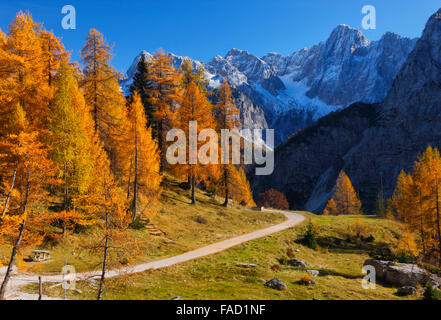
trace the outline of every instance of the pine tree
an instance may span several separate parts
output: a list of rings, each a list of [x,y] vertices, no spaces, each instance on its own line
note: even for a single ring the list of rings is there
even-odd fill
[[[63,231],[66,232],[66,223],[71,220],[85,221],[74,208],[74,198],[79,195],[85,194],[94,180],[92,151],[95,148],[93,126],[93,121],[88,109],[85,104],[84,97],[80,91],[72,70],[66,60],[59,68],[56,80],[56,91],[49,115],[49,126],[50,134],[48,139],[48,143],[51,147],[51,158],[57,166],[58,172],[58,176],[63,182],[62,189],[63,202],[61,206],[62,213],[60,217],[64,226]]]
[[[45,58],[42,42],[41,34],[42,30],[39,24],[33,21],[32,16],[28,13],[19,12],[16,16],[13,22],[9,25],[7,37],[2,36],[2,45],[0,51],[0,62],[3,81],[0,81],[0,123],[5,124],[6,120],[4,117],[8,117],[9,113],[19,104],[26,112],[29,125],[36,129],[41,130],[45,128],[47,114],[52,94],[48,81],[47,65]],[[1,127],[1,131],[7,127]]]
[[[231,88],[225,80],[221,86],[219,90],[218,98],[218,102],[215,107],[216,113],[216,117],[218,124],[218,131],[225,129],[229,130],[240,129],[241,125],[239,114],[239,110],[235,104],[231,92]],[[234,164],[222,164],[222,176],[223,184],[225,189],[224,192],[225,198],[223,206],[228,206],[228,201],[229,201],[231,185],[234,183],[234,172],[236,168]]]
[[[0,159],[5,159],[1,166],[4,168],[10,167],[14,168],[17,162],[18,166],[15,184],[16,184],[14,195],[11,200],[11,210],[6,214],[2,220],[0,228],[0,234],[10,234],[14,235],[11,254],[5,276],[0,289],[0,299],[4,299],[6,290],[17,254],[25,237],[28,237],[27,242],[38,244],[43,240],[38,231],[32,234],[26,231],[31,231],[37,221],[47,214],[47,211],[39,210],[47,202],[48,196],[47,189],[48,185],[53,184],[54,167],[48,156],[48,151],[46,146],[39,142],[38,132],[32,132],[28,133],[22,132],[18,135],[10,135],[0,144],[0,148],[8,151],[0,155]],[[11,158],[13,159],[13,165],[9,167],[8,163]]]
[[[419,233],[422,255],[438,259],[438,262],[441,267],[441,223],[440,219],[441,209],[441,190],[440,186],[441,176],[441,157],[438,150],[429,146],[423,154],[418,159],[415,163],[409,176],[404,171],[400,173],[394,193],[390,201],[392,210],[397,218],[404,223],[409,230],[413,230]]]
[[[142,53],[140,60],[137,65],[137,71],[133,78],[133,83],[130,89],[131,93],[137,92],[139,95],[144,108],[147,120],[147,125],[151,128],[154,135],[157,134],[157,122],[154,120],[155,106],[151,104],[151,90],[154,90],[150,79],[149,62],[147,62],[146,57],[144,53]],[[156,136],[153,137],[156,138]]]
[[[197,128],[196,137],[204,129],[215,129],[215,123],[213,115],[211,111],[211,106],[206,96],[199,90],[197,85],[193,82],[191,82],[184,95],[180,108],[178,109],[176,125],[185,132],[186,136],[190,138],[190,122],[195,121],[197,122]],[[201,164],[199,160],[196,160],[196,164],[191,164],[189,160],[186,164],[181,164],[174,167],[175,171],[186,177],[190,177],[191,193],[191,198],[192,204],[196,204],[195,191],[196,183],[203,181],[208,181],[209,179],[217,176],[218,172],[216,164]],[[190,145],[187,149],[187,155],[186,159],[190,159],[190,153],[199,151],[201,146],[207,143],[211,143],[216,151],[217,149],[217,141],[209,141],[205,143],[198,140],[196,150],[191,150]]]
[[[338,177],[332,198],[332,202],[330,201],[324,211],[325,214],[342,215],[356,215],[361,213],[361,203],[355,191],[349,178],[344,171],[341,171]]]
[[[254,206],[256,205],[253,199],[253,197],[249,182],[248,181],[245,172],[243,168],[237,168],[234,166],[229,169],[228,189],[226,188],[223,190],[231,190],[232,198],[235,201],[244,206]]]
[[[324,210],[323,215],[328,216],[332,216],[337,215],[339,214],[336,203],[332,197],[327,203],[327,204]]]
[[[161,175],[159,172],[159,154],[156,143],[152,138],[151,129],[146,127],[146,118],[140,97],[136,91],[133,95],[133,100],[129,107],[127,136],[126,141],[126,147],[128,152],[129,166],[129,170],[127,174],[128,195],[131,199],[132,219],[134,220],[138,212],[138,204],[144,204],[145,206],[141,212],[153,212],[154,205],[160,194],[160,189]],[[133,180],[133,188],[130,187]]]
[[[110,66],[111,52],[111,47],[105,41],[101,33],[94,29],[89,32],[86,42],[80,54],[84,64],[84,77],[82,84],[85,94],[86,105],[90,106],[95,126],[95,130],[103,143],[105,149],[109,156],[111,167],[115,175],[119,176],[124,160],[119,157],[120,150],[118,150],[124,135],[124,126],[126,121],[126,102],[119,85],[118,80],[118,73]]]
[[[64,45],[60,42],[60,38],[55,37],[54,32],[49,32],[41,28],[39,31],[40,38],[42,46],[42,58],[45,63],[45,70],[47,77],[48,85],[52,87],[53,78],[55,74],[59,68],[60,64],[64,61],[68,61],[70,54],[65,51]]]
[[[159,50],[155,55],[150,65],[150,75],[149,80],[152,84],[152,88],[149,101],[151,105],[155,106],[155,111],[153,115],[154,121],[152,127],[158,129],[154,136],[158,137],[158,145],[161,159],[160,166],[160,170],[161,174],[165,170],[166,144],[165,136],[174,117],[174,112],[176,108],[177,104],[179,104],[182,98],[181,79],[181,74],[172,66],[172,58],[165,54],[163,50]]]
[[[195,70],[190,59],[184,59],[184,60],[179,70],[182,75],[182,88],[187,89],[190,83],[193,82],[197,85],[200,91],[205,94],[208,94],[209,81],[205,74],[205,70],[202,65],[198,65]]]

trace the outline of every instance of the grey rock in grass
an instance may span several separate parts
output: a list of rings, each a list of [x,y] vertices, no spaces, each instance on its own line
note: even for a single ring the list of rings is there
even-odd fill
[[[406,296],[415,295],[416,293],[416,288],[411,286],[403,286],[398,289],[397,294],[399,296]]]
[[[288,264],[291,266],[303,268],[306,268],[306,264],[303,262],[299,260],[295,259],[290,259],[289,261],[288,259]]]
[[[287,285],[284,282],[277,278],[275,278],[265,283],[264,286],[277,290],[282,291],[287,289]]]

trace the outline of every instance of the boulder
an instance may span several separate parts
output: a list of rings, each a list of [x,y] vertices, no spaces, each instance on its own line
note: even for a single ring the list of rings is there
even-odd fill
[[[416,288],[412,286],[403,286],[399,288],[396,294],[399,296],[406,296],[415,295],[416,293]]]
[[[396,262],[369,259],[364,262],[364,266],[369,265],[375,267],[376,276],[376,280],[387,283],[394,286],[401,287],[410,286],[415,287],[418,285],[425,285],[430,276],[427,271],[414,264],[394,263]]]
[[[386,271],[385,276],[385,282],[389,283],[396,286],[411,286],[424,285],[427,281],[429,276],[426,270],[422,269],[416,265],[412,264],[397,264],[395,265],[389,265]]]
[[[279,279],[277,278],[275,278],[265,283],[264,286],[277,290],[282,291],[287,289],[287,287],[285,283]]]
[[[309,272],[313,277],[317,277],[319,275],[319,271],[315,270],[307,270],[307,272]]]
[[[376,279],[382,281],[384,281],[385,274],[388,267],[388,266],[393,262],[380,260],[369,259],[364,262],[364,266],[365,266],[369,265],[374,267],[375,269],[376,275]]]
[[[303,262],[299,260],[295,259],[292,259],[288,260],[288,265],[296,267],[305,268],[306,268],[306,264]]]
[[[247,263],[239,263],[238,266],[245,268],[256,268],[257,266],[257,264]]]
[[[430,279],[431,282],[433,286],[440,290],[441,290],[441,277],[437,276],[438,275],[431,274],[429,279]]]

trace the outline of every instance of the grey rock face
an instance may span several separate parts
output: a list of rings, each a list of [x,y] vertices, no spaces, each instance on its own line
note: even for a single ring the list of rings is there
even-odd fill
[[[262,129],[270,128],[275,129],[276,146],[300,130],[310,125],[321,117],[357,101],[378,102],[384,98],[393,81],[416,41],[388,33],[380,40],[371,42],[358,30],[342,25],[333,30],[328,40],[320,43],[309,49],[303,49],[286,56],[276,53],[269,53],[260,59],[247,51],[236,49],[230,50],[225,57],[217,55],[205,66],[211,87],[217,88],[224,79],[237,91],[235,95],[236,102],[241,108],[241,116],[244,121],[244,127]],[[120,82],[124,92],[128,93],[141,55],[138,55],[126,75]],[[195,68],[203,63],[187,57],[182,57],[171,54],[174,66],[179,67],[185,59],[189,59]],[[147,59],[152,58],[149,53],[145,52]]]
[[[340,170],[344,162],[343,158],[351,149],[355,145],[363,139],[363,131],[374,123],[378,115],[373,105],[359,103],[351,106],[339,112],[331,114],[323,118],[319,119],[317,123],[300,131],[300,132],[277,147],[274,154],[275,170],[270,176],[250,176],[250,182],[255,197],[271,188],[279,190],[287,196],[291,208],[300,209],[307,208],[312,211],[321,210],[328,199]]]
[[[397,176],[402,169],[409,171],[417,157],[430,145],[441,149],[441,21],[432,15],[427,24],[421,38],[417,43],[395,79],[384,101],[378,104],[365,105],[364,109],[369,110],[370,115],[358,113],[349,114],[348,110],[362,110],[356,104],[336,113],[319,120],[312,126],[299,132],[277,148],[275,154],[275,170],[272,176],[253,178],[252,185],[256,193],[265,191],[270,188],[276,188],[286,194],[293,209],[306,209],[320,214],[330,197],[339,171],[344,169],[350,178],[363,203],[365,213],[372,213],[375,205],[375,200],[382,186],[385,197],[390,197],[395,187]],[[388,34],[384,37],[387,42],[396,41],[396,35]],[[331,120],[335,123],[329,126]],[[390,47],[382,44],[386,48]]]
[[[385,275],[385,282],[397,286],[417,286],[418,284],[423,285],[425,284],[428,278],[427,272],[423,269],[422,269],[415,265],[409,264],[397,264],[391,265],[387,268]]]
[[[307,96],[311,98],[318,98],[327,104],[332,105],[346,106],[355,102],[379,102],[384,99],[395,77],[416,43],[416,39],[403,38],[398,35],[388,32],[380,40],[371,42],[362,34],[361,30],[344,25],[339,25],[331,34],[326,42],[322,42],[310,49],[303,49],[286,57],[273,53],[268,54],[262,58],[276,69],[278,76],[287,76],[294,81],[305,81],[308,87]]]

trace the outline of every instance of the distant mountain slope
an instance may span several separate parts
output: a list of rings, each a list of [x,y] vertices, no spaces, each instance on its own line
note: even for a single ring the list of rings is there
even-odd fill
[[[235,95],[237,103],[242,107],[242,114],[245,128],[273,128],[276,132],[276,145],[285,140],[295,132],[313,123],[321,117],[357,101],[368,102],[379,102],[383,100],[394,78],[414,46],[416,41],[387,32],[380,40],[371,42],[359,30],[341,24],[333,30],[328,40],[320,43],[309,49],[303,49],[288,56],[272,53],[259,58],[244,50],[234,49],[230,50],[225,57],[217,56],[204,66],[212,87],[216,89],[224,78],[236,91]],[[124,91],[128,93],[140,54],[134,60],[121,84]],[[182,57],[171,54],[175,67],[179,67],[184,59],[190,59],[195,66],[203,63],[187,57]],[[146,53],[147,58],[152,56]]]
[[[384,101],[378,104],[362,106],[370,113],[362,121],[359,113],[351,114],[354,109],[361,109],[357,104],[320,120],[313,126],[299,133],[277,148],[275,155],[276,161],[275,171],[271,177],[253,177],[252,186],[256,194],[271,187],[275,187],[288,194],[292,208],[303,208],[317,212],[321,211],[329,197],[339,171],[344,169],[351,179],[363,202],[368,213],[372,211],[375,201],[382,185],[386,197],[392,194],[400,170],[411,168],[419,153],[423,152],[429,144],[441,148],[441,20],[434,15],[429,19],[422,36],[418,41],[394,81]],[[331,127],[329,121],[334,122]]]

